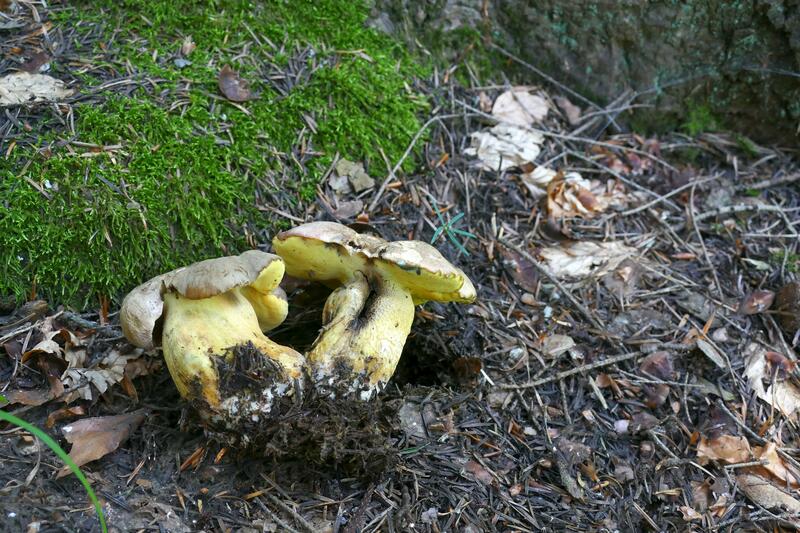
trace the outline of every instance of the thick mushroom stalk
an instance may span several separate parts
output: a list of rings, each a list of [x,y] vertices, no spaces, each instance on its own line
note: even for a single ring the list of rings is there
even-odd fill
[[[263,331],[277,325],[285,318],[287,309],[285,294],[277,288],[285,272],[281,258],[257,251],[250,251],[238,256],[208,260],[161,275],[134,289],[122,303],[121,322],[125,335],[133,344],[150,349],[161,344],[167,366],[180,394],[194,406],[205,421],[215,427],[238,429],[280,413],[279,402],[288,401],[301,392],[305,358],[289,347],[279,345],[265,336]]]
[[[394,372],[413,321],[415,305],[429,300],[470,302],[475,299],[474,287],[463,272],[449,263],[434,247],[418,241],[401,241],[389,243],[377,237],[359,234],[343,225],[327,222],[313,222],[279,234],[273,240],[273,247],[286,263],[287,273],[300,278],[319,281],[338,286],[328,298],[323,313],[323,328],[307,356],[311,369],[311,377],[318,391],[332,395],[355,396],[366,400],[382,389]]]
[[[410,292],[401,285],[391,280],[375,277],[370,280],[360,272],[355,272],[352,280],[334,291],[327,300],[323,312],[323,332],[307,355],[312,371],[312,378],[319,389],[334,393],[340,389],[349,394],[357,394],[363,399],[368,399],[374,391],[381,389],[392,376],[399,360],[414,317],[414,304]]]

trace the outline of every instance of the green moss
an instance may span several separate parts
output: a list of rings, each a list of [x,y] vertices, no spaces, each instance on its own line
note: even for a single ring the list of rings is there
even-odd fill
[[[688,113],[686,121],[683,125],[683,129],[690,135],[695,136],[701,133],[715,131],[720,128],[719,122],[708,105],[702,104],[694,104],[690,103],[688,106]]]
[[[146,2],[101,0],[53,13],[55,25],[72,25],[84,36],[101,34],[75,53],[91,59],[92,68],[78,74],[85,90],[130,71],[138,87],[126,96],[108,93],[98,102],[74,107],[77,142],[120,147],[102,154],[64,142],[65,132],[43,129],[34,143],[18,146],[0,168],[0,200],[4,201],[0,222],[2,274],[0,291],[24,299],[35,286],[40,296],[81,306],[101,295],[117,297],[139,282],[159,272],[221,253],[235,253],[247,247],[241,228],[268,229],[283,225],[280,220],[267,220],[254,207],[255,180],[270,172],[279,179],[276,186],[299,201],[313,198],[317,182],[336,154],[365,163],[372,175],[386,174],[383,156],[396,162],[419,127],[417,116],[426,102],[408,88],[422,69],[396,42],[365,27],[366,8],[359,2],[221,1]],[[219,96],[217,74],[226,63],[240,73],[259,93],[259,98],[236,107]],[[182,41],[189,35],[197,45],[182,69],[175,63]],[[283,71],[301,73],[279,87],[269,82]]]

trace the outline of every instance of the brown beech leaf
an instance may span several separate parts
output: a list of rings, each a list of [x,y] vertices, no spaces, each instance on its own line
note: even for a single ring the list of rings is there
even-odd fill
[[[674,369],[672,357],[670,353],[665,351],[657,351],[645,357],[640,364],[640,371],[646,375],[650,375],[659,379],[668,381],[674,379]]]
[[[42,405],[55,397],[51,389],[32,389],[30,390],[14,390],[6,391],[3,393],[9,404],[19,404],[29,406],[37,406]]]
[[[704,465],[711,461],[719,461],[724,463],[733,464],[747,462],[752,459],[752,452],[749,444],[746,438],[741,436],[723,435],[712,439],[701,438],[697,446],[697,456],[699,464]]]
[[[131,432],[143,422],[146,416],[146,410],[141,410],[121,415],[87,418],[66,426],[62,430],[67,441],[71,443],[70,458],[79,466],[101,458],[117,449],[122,442],[127,439]],[[60,478],[70,473],[70,469],[66,466],[59,470],[56,477]]]
[[[533,294],[537,291],[538,279],[538,274],[533,264],[515,251],[504,247],[500,247],[500,252],[503,258],[505,264],[509,269],[512,277],[517,285],[522,289]]]
[[[235,102],[244,102],[257,98],[257,94],[253,93],[249,87],[249,83],[241,78],[241,76],[227,65],[220,70],[218,81],[219,88],[222,94],[229,100]]]
[[[785,461],[778,453],[776,444],[772,442],[768,442],[762,447],[754,447],[753,452],[756,459],[767,462],[762,467],[778,480],[782,486],[787,485],[793,488],[800,488],[800,472],[790,464]]]
[[[767,290],[756,290],[746,296],[745,297],[740,304],[738,312],[744,315],[751,315],[760,313],[769,309],[772,305],[775,298],[774,292]]]
[[[474,476],[476,480],[488,485],[492,483],[493,478],[490,472],[479,463],[475,461],[468,461],[465,465],[465,470]]]
[[[86,410],[81,406],[74,406],[72,407],[64,407],[53,412],[48,415],[45,426],[52,429],[56,422],[67,418],[84,415]]]

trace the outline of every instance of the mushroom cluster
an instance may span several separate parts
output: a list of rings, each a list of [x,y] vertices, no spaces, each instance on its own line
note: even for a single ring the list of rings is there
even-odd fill
[[[281,414],[283,401],[300,402],[307,381],[319,396],[335,399],[370,399],[384,387],[393,374],[413,322],[415,305],[430,301],[471,303],[477,295],[471,281],[462,271],[448,262],[434,247],[420,241],[388,241],[330,222],[311,222],[278,234],[272,241],[277,256],[254,250],[236,256],[211,259],[158,276],[132,290],[123,301],[120,319],[124,334],[135,345],[149,350],[161,345],[169,371],[182,397],[188,400],[211,426],[235,429]],[[285,273],[298,278],[321,282],[334,289],[324,305],[322,330],[306,356],[272,341],[263,334],[281,323],[286,318],[288,306],[285,293],[278,287]],[[225,369],[247,372],[249,379],[227,380]]]
[[[446,302],[452,301],[465,303],[473,301],[476,295],[473,285],[465,274],[446,260],[434,247],[419,241],[386,241],[333,222],[313,222],[279,233],[272,241],[277,254],[283,258],[289,275],[302,279],[327,283],[337,287],[327,299],[323,312],[323,329],[307,355],[310,368],[310,377],[317,390],[334,395],[355,396],[366,401],[382,388],[394,372],[413,321],[415,305],[431,300]]]
[[[303,387],[305,358],[291,348],[274,343],[263,333],[283,322],[289,310],[286,295],[278,285],[284,276],[284,263],[279,257],[252,249],[238,256],[210,259],[157,276],[132,290],[123,301],[119,318],[123,332],[132,344],[149,350],[161,345],[166,364],[180,394],[194,406],[208,424],[225,428],[238,428],[243,421],[256,422],[262,417],[271,415],[278,400],[300,396]],[[258,382],[237,383],[233,389],[221,379],[220,370],[226,366],[236,368],[236,349],[258,354],[246,370],[260,373]]]

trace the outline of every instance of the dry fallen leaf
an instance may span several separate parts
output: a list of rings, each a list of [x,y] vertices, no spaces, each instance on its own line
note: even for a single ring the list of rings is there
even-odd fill
[[[560,356],[576,346],[575,342],[570,336],[558,334],[554,334],[547,337],[542,341],[541,350],[544,356],[551,359]]]
[[[65,399],[65,404],[79,398],[89,400],[93,399],[92,387],[86,386],[87,382],[93,385],[100,394],[106,393],[109,387],[123,380],[128,362],[139,357],[139,355],[122,355],[116,350],[111,350],[103,359],[91,368],[68,368],[61,377],[66,389],[75,389]]]
[[[0,78],[0,106],[6,106],[21,105],[38,102],[55,102],[62,101],[75,92],[67,87],[64,82],[47,75],[24,72],[16,72]]]
[[[615,269],[621,262],[630,257],[635,257],[639,251],[620,242],[601,242],[579,241],[566,243],[556,246],[544,248],[538,253],[543,258],[544,266],[559,279],[584,279],[591,275],[600,276]]]
[[[723,435],[712,439],[701,438],[697,445],[697,456],[699,464],[704,465],[711,461],[719,461],[730,464],[742,463],[752,460],[752,452],[749,444],[746,438],[741,436]]]
[[[739,313],[746,315],[751,315],[763,312],[769,309],[774,301],[775,295],[772,291],[766,290],[757,290],[747,295],[740,304],[738,309]]]
[[[144,421],[146,413],[143,409],[130,413],[112,416],[87,418],[66,426],[62,430],[67,441],[73,444],[69,455],[76,465],[81,466],[89,462],[99,459],[116,450],[123,441]],[[72,471],[66,466],[58,471],[56,478],[63,477]]]
[[[532,196],[537,199],[547,195],[547,205],[548,217],[556,219],[566,217],[580,216],[586,218],[590,218],[611,208],[622,209],[640,201],[642,197],[639,193],[629,193],[621,182],[614,180],[585,179],[577,172],[559,172],[543,166],[538,166],[521,175],[521,180]]]
[[[800,388],[788,381],[778,381],[769,387],[766,391],[762,399],[774,407],[787,417],[794,417],[800,409]]]
[[[790,337],[793,337],[800,328],[800,282],[794,282],[786,285],[781,288],[776,295],[774,309],[782,326]]]
[[[726,368],[725,356],[710,343],[703,339],[697,339],[696,342],[697,347],[702,352],[719,368]]]
[[[508,267],[512,277],[517,285],[522,289],[531,293],[537,292],[538,278],[538,273],[530,261],[512,249],[501,246],[499,250],[503,258],[504,266]]]
[[[800,408],[800,389],[793,382],[786,380],[775,381],[766,391],[762,380],[772,381],[772,372],[768,372],[768,363],[777,364],[781,370],[787,365],[791,366],[792,362],[783,362],[781,358],[771,354],[763,347],[756,343],[750,343],[745,349],[743,354],[745,362],[744,374],[750,387],[759,398],[779,411],[786,417],[794,417]]]
[[[564,113],[570,125],[575,126],[580,122],[581,116],[581,108],[572,103],[570,100],[562,96],[558,96],[554,98],[554,100],[558,106]]]
[[[753,452],[756,460],[766,461],[762,468],[780,481],[782,486],[788,485],[793,488],[800,488],[800,472],[793,466],[785,461],[778,453],[776,444],[773,442],[768,442],[762,447],[754,447]]]
[[[540,96],[531,94],[526,88],[516,88],[505,92],[498,96],[494,103],[492,110],[492,115],[501,122],[518,126],[529,126],[535,122],[539,122],[547,116],[549,109],[547,101]]]
[[[540,146],[544,141],[543,135],[538,132],[507,124],[500,124],[487,131],[476,132],[471,134],[471,146],[465,150],[464,154],[477,156],[481,163],[480,167],[486,170],[501,171],[535,161],[541,150]]]
[[[684,521],[688,521],[701,520],[704,516],[691,507],[687,506],[680,506],[679,509],[683,516]]]
[[[736,476],[736,480],[740,489],[750,500],[759,505],[768,509],[777,508],[782,508],[791,513],[800,513],[800,501],[786,492],[772,485],[768,480],[756,475],[747,473]]]
[[[227,99],[236,102],[245,102],[257,98],[257,95],[250,90],[248,82],[240,77],[241,76],[227,65],[220,70],[218,81],[218,85],[221,92]]]
[[[48,415],[45,425],[46,427],[51,428],[55,425],[55,423],[66,418],[80,416],[86,413],[83,406],[74,406],[72,407],[64,407],[53,412]]]
[[[474,476],[476,480],[488,485],[492,483],[493,478],[490,472],[479,463],[471,460],[465,464],[465,470]]]

